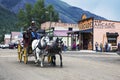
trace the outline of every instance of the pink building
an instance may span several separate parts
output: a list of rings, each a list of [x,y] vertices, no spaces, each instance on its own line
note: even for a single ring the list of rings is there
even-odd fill
[[[79,30],[78,25],[78,24],[65,23],[57,22],[46,22],[42,24],[41,25],[41,29],[47,30],[46,31],[50,29],[51,28],[55,29],[54,30],[53,35],[54,33],[54,37],[58,36],[62,38],[63,42],[66,44],[67,44],[68,48],[71,43],[71,37],[68,37],[67,33],[70,31],[75,31]],[[68,42],[69,39],[69,44]],[[50,31],[48,31],[48,32],[49,32]],[[67,42],[67,43],[66,43],[66,42]]]
[[[101,46],[103,51],[104,50],[105,50],[106,47],[105,46],[107,43],[110,48],[110,50],[114,50],[117,49],[117,45],[120,40],[120,22],[116,21],[104,20],[96,20],[93,18],[87,18],[86,15],[83,15],[82,18],[82,20],[78,22],[78,24],[79,30],[77,31],[72,31],[67,34],[72,36],[70,37],[74,37],[70,39],[72,39],[77,40],[75,41],[80,40],[78,41],[81,49],[91,50],[95,50],[96,49],[95,44],[97,41],[98,45],[98,50],[102,49],[99,47]]]
[[[72,24],[68,23],[54,22],[46,22],[42,24],[41,25],[41,29],[45,29],[45,30],[50,28],[53,27],[55,31],[56,30],[68,30],[68,28],[73,28],[73,30],[78,30],[78,24]]]
[[[4,44],[9,44],[10,43],[10,39],[11,35],[9,34],[5,34],[4,40]]]
[[[22,41],[23,37],[22,39],[22,33],[20,32],[11,32],[11,41],[10,39],[11,43],[18,43],[18,40]]]
[[[97,20],[93,20],[93,24],[94,22],[93,27],[93,39],[94,43],[92,44],[95,44],[95,42],[98,42],[99,46],[101,42],[102,43],[104,48],[106,43],[112,44],[111,45],[111,49],[116,49],[117,47],[117,45],[120,40],[120,22],[105,20],[107,21]],[[95,45],[94,48],[95,50]]]

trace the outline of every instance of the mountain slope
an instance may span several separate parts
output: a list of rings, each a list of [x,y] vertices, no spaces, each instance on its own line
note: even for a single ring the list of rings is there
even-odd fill
[[[58,11],[60,15],[60,16],[64,22],[76,23],[77,22],[80,20],[82,15],[85,14],[88,16],[86,17],[94,17],[96,19],[100,19],[105,20],[105,18],[101,17],[87,11],[85,11],[79,8],[71,6],[64,2],[56,0],[46,0],[46,5],[50,4],[54,5],[54,6],[57,12]]]
[[[18,30],[18,27],[17,29],[15,25],[16,23],[17,19],[15,15],[16,14],[14,14],[8,10],[4,8],[1,6],[0,7],[0,42],[3,38],[3,35],[7,33],[10,33],[10,31],[14,31]]]
[[[79,8],[71,6],[64,2],[60,0],[45,0],[45,4],[46,6],[50,4],[52,4],[57,12],[59,12],[59,16],[62,22],[69,23],[77,23],[81,18],[82,14],[84,14],[84,12],[87,16],[88,17],[94,17],[96,19],[105,20],[105,18],[101,17],[87,11],[85,11]],[[14,4],[14,7],[12,3],[12,7],[10,9],[12,12],[17,13],[20,8],[25,8],[25,4],[28,3],[32,4],[33,6],[34,4],[37,0],[12,0],[13,3],[17,3],[15,4],[17,5]],[[10,1],[8,0],[2,0],[2,3],[6,3],[6,4],[2,4],[7,7],[6,5],[7,4],[8,5],[6,2],[3,1]],[[18,2],[15,1],[20,1]]]

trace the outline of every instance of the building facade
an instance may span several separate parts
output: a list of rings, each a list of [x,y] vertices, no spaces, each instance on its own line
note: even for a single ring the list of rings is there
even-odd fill
[[[46,22],[42,24],[41,25],[41,29],[47,30],[51,28],[52,28],[55,30],[53,31],[54,37],[58,37],[57,36],[62,38],[63,41],[69,48],[71,44],[71,37],[68,37],[67,33],[70,31],[75,31],[80,30],[78,28],[78,24],[62,23],[60,22]],[[68,43],[68,41],[69,41],[69,42]]]
[[[120,40],[120,22],[105,20],[107,21],[97,20],[92,21],[94,22],[93,27],[94,25],[93,30],[93,34],[94,32],[93,37],[94,44],[93,42],[94,46],[96,41],[97,43],[98,41],[98,44],[102,43],[104,48],[106,44],[107,43],[111,44],[111,48],[112,50],[117,48],[117,45]],[[95,50],[95,46],[94,47]]]
[[[98,48],[100,51],[100,46],[102,43],[102,49],[104,50],[109,43],[110,47],[110,50],[114,50],[117,49],[117,45],[120,40],[120,22],[116,21],[104,20],[95,20],[95,19],[91,17],[92,18],[87,18],[86,15],[83,15],[82,18],[82,20],[78,22],[78,26],[79,30],[78,31],[74,31],[68,32],[68,35],[72,35],[70,36],[75,38],[70,38],[73,39],[77,42],[78,40],[78,45],[79,43],[81,49],[91,50],[95,50],[96,49],[95,44],[96,43],[98,43]]]
[[[10,39],[11,35],[9,34],[5,34],[4,39],[4,44],[9,44],[10,43]]]

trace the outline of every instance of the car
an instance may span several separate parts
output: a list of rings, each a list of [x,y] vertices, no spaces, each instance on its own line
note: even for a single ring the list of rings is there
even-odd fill
[[[9,49],[14,49],[15,47],[16,46],[12,43],[9,44]]]
[[[9,44],[9,49],[14,49],[18,47],[18,44],[12,43]]]
[[[9,48],[9,45],[7,44],[1,44],[1,48],[4,49]]]

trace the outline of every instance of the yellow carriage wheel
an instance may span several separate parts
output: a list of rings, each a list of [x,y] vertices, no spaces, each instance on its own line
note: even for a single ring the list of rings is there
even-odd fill
[[[21,45],[19,43],[18,45],[18,58],[21,63],[22,59],[22,54],[23,54]]]
[[[21,49],[20,56],[20,60],[19,58],[20,62],[22,61],[23,51]]]
[[[52,62],[51,61],[51,56],[49,54],[48,59],[48,63]]]
[[[27,48],[24,48],[24,63],[27,64],[28,60],[27,52]]]

